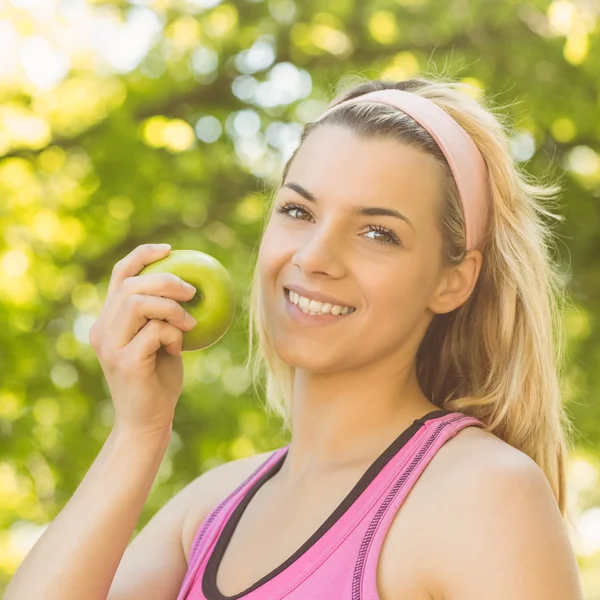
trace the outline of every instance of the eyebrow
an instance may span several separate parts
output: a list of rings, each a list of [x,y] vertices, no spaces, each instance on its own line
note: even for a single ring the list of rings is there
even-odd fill
[[[377,216],[388,216],[400,219],[404,221],[414,229],[414,226],[407,216],[394,209],[379,207],[372,207],[362,206],[356,206],[356,215]],[[310,202],[318,203],[318,200],[314,195],[299,184],[295,182],[288,182],[282,185],[294,191]]]

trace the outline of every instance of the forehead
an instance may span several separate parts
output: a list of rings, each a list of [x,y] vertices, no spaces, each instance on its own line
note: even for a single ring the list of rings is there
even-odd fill
[[[389,139],[375,139],[361,138],[347,128],[327,124],[317,129],[307,137],[291,163],[286,180],[298,182],[318,198],[326,202],[344,198],[360,204],[379,204],[383,201],[390,206],[405,208],[414,222],[419,220],[419,214],[428,212],[439,203],[441,195],[441,171],[432,157],[417,149]]]

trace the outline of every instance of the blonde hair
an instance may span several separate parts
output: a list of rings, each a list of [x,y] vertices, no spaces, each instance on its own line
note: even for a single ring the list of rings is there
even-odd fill
[[[496,114],[489,100],[477,98],[477,90],[466,84],[429,75],[404,81],[373,80],[362,83],[334,98],[329,107],[374,90],[396,88],[427,97],[451,115],[469,133],[481,152],[489,170],[491,211],[482,248],[483,263],[475,288],[466,302],[450,313],[434,315],[416,354],[417,380],[427,398],[441,408],[471,415],[484,422],[487,430],[533,459],[545,474],[564,518],[567,510],[565,473],[571,427],[561,402],[560,377],[563,366],[564,338],[561,313],[567,297],[565,279],[552,257],[553,233],[544,217],[563,220],[544,206],[543,200],[555,199],[562,188],[556,184],[545,185],[523,170],[510,155],[505,114]],[[439,220],[445,264],[459,264],[465,254],[465,223],[458,191],[447,162],[436,142],[418,123],[395,107],[366,101],[341,107],[320,122],[305,124],[299,146],[283,168],[282,184],[301,144],[315,128],[336,123],[364,137],[392,139],[417,148],[433,156],[440,165],[446,194],[441,205]],[[279,358],[267,333],[258,274],[255,267],[249,297],[249,349],[246,368],[255,388],[266,374],[266,409],[282,418],[283,430],[291,430],[290,417],[294,369]],[[264,225],[268,223],[276,190],[272,192]]]

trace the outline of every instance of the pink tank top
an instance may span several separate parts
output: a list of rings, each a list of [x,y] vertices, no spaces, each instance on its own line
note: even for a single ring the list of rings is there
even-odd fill
[[[188,569],[176,600],[278,600],[284,598],[291,600],[379,600],[376,585],[376,571],[380,549],[393,518],[422,472],[441,446],[466,426],[485,427],[483,422],[459,412],[436,410],[416,420],[394,440],[371,465],[344,499],[313,535],[283,563],[242,592],[232,596],[222,595],[216,585],[216,574],[228,543],[245,508],[262,484],[279,471],[285,459],[289,444],[276,450],[242,483],[209,514],[201,524],[193,540]]]

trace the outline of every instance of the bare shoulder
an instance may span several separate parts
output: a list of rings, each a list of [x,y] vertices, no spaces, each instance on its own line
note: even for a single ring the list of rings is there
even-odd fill
[[[186,560],[188,563],[192,543],[198,528],[206,516],[223,500],[257,469],[274,451],[274,450],[227,462],[208,470],[200,475],[190,484],[192,500],[184,519],[182,529],[182,545]]]
[[[440,463],[448,473],[452,475],[452,480],[446,491],[449,499],[454,499],[462,506],[470,499],[474,501],[488,499],[487,495],[494,490],[503,492],[512,491],[515,484],[521,485],[525,479],[530,485],[537,486],[547,500],[552,500],[558,514],[560,514],[550,486],[543,471],[527,454],[505,442],[493,434],[478,427],[467,427],[445,443],[440,450]],[[478,506],[487,507],[487,503],[479,502]]]
[[[433,534],[427,546],[430,556],[428,579],[432,582],[433,598],[470,600],[484,597],[490,600],[509,598],[516,600],[580,600],[581,594],[577,564],[565,524],[549,483],[543,471],[529,456],[482,429],[469,427],[462,430],[439,450],[440,456],[430,479],[438,500],[431,528]]]
[[[519,464],[528,464],[535,465],[531,458],[519,450],[508,444],[493,434],[477,426],[470,426],[461,430],[453,437],[446,442],[439,451],[440,456],[446,455],[455,469],[467,470],[488,465],[490,460]]]

